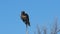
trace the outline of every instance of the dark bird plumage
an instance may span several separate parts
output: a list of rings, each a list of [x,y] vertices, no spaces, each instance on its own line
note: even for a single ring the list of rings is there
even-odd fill
[[[26,25],[27,26],[25,27],[30,26],[29,17],[27,13],[24,12],[26,11],[22,11],[21,14],[21,18]]]

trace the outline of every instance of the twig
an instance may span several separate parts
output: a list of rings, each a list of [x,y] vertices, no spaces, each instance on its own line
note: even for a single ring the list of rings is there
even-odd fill
[[[26,28],[26,34],[28,34],[28,25]]]
[[[33,33],[36,34],[36,32]]]
[[[59,30],[56,32],[60,32],[60,28]]]
[[[44,34],[47,34],[47,30],[45,26],[43,30],[44,32]]]
[[[41,34],[39,26],[37,24],[37,30],[38,34]]]

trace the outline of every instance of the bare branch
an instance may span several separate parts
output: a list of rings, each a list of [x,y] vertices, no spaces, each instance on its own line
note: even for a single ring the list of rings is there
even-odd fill
[[[51,34],[57,34],[57,28],[58,30],[57,23],[57,17],[56,19],[52,29]]]

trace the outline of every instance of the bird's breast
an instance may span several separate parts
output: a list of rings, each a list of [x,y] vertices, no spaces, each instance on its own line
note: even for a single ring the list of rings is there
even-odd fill
[[[26,19],[26,16],[24,15],[20,16],[24,19]]]

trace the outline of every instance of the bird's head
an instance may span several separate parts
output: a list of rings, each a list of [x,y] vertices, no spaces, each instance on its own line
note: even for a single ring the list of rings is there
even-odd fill
[[[20,12],[23,14],[25,14],[25,11]]]

